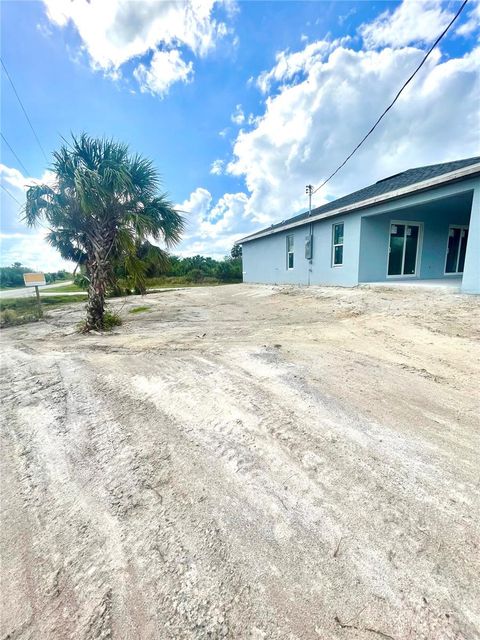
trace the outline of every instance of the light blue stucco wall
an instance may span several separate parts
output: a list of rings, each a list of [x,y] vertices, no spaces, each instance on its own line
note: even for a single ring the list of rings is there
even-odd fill
[[[480,183],[474,192],[470,219],[469,232],[463,278],[462,281],[462,292],[480,294]]]
[[[242,250],[243,260],[243,278],[245,282],[288,284],[320,284],[344,286],[353,286],[358,283],[358,262],[361,218],[359,214],[350,214],[345,217],[340,216],[313,224],[313,259],[311,264],[305,257],[305,240],[309,233],[309,225],[298,227],[243,244]],[[344,253],[342,266],[332,267],[332,227],[337,222],[344,222]],[[287,269],[286,250],[286,235],[294,235],[294,269]]]
[[[417,275],[418,279],[434,279],[446,277],[444,272],[449,229],[452,224],[469,225],[473,191],[464,193],[399,210],[374,216],[367,216],[362,219],[360,260],[359,265],[359,282],[375,282],[387,280],[387,271],[390,225],[392,221],[420,222],[422,227],[422,231],[418,256],[419,260]]]
[[[311,265],[304,255],[305,239],[309,232],[308,224],[272,234],[243,244],[243,261],[244,281],[253,283],[302,284],[316,284],[353,286],[359,283],[386,280],[390,220],[418,221],[423,223],[423,234],[418,279],[443,278],[449,224],[470,224],[469,237],[464,275],[465,280],[471,283],[469,287],[470,292],[480,292],[480,180],[476,178],[441,187],[359,211],[324,219],[313,223],[313,259]],[[341,267],[332,267],[332,225],[337,222],[344,222],[344,261]],[[294,235],[295,265],[293,270],[288,270],[286,260],[286,235]]]
[[[308,262],[304,257],[304,246],[305,236],[307,232],[305,227],[299,227],[288,233],[282,232],[244,244],[242,248],[243,278],[244,282],[276,284],[308,284]],[[287,270],[286,244],[286,237],[290,234],[294,236],[294,269]]]

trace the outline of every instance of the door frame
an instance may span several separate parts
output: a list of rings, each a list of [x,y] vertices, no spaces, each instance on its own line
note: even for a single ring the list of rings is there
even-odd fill
[[[403,278],[411,279],[419,277],[423,245],[423,231],[424,223],[419,221],[397,220],[390,220],[388,228],[387,254],[386,269],[386,279]],[[409,226],[417,226],[419,229],[416,257],[415,274],[403,274],[389,275],[388,271],[390,252],[390,248],[391,226],[395,224]],[[406,243],[404,243],[402,259],[402,269],[404,268],[404,264]]]
[[[469,230],[469,224],[457,224],[453,223],[449,225],[446,246],[445,250],[444,271],[444,277],[454,277],[463,276],[463,272],[457,272],[459,271],[451,272],[446,272],[447,261],[448,257],[448,242],[450,235],[450,229],[455,228],[459,228],[462,230]],[[458,269],[458,265],[460,254],[460,244],[459,246],[459,250],[457,258],[457,263],[456,265]],[[468,239],[467,244],[468,246]]]

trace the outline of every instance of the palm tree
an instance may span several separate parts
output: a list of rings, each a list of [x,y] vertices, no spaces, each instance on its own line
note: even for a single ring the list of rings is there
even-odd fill
[[[131,155],[127,146],[109,139],[96,139],[83,134],[79,137],[72,136],[72,143],[66,143],[55,153],[52,168],[56,180],[53,185],[35,185],[28,188],[25,210],[25,220],[29,226],[35,226],[43,220],[49,225],[48,241],[59,250],[62,257],[84,266],[89,283],[85,331],[103,329],[106,290],[113,276],[113,265],[122,261],[126,270],[141,286],[144,279],[145,268],[137,253],[138,247],[148,238],[164,241],[167,247],[178,242],[184,227],[184,220],[164,195],[158,193],[160,183],[159,176],[151,161],[137,155]]]

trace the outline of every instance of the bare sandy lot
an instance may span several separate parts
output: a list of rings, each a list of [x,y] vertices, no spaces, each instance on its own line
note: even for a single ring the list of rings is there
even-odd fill
[[[2,337],[2,386],[3,414],[1,459],[2,539],[2,639],[176,639],[469,640],[480,638],[479,299],[434,290],[299,288],[238,285],[176,291],[129,299],[121,309],[126,323],[110,335],[75,335],[83,304],[52,312],[47,322],[4,330]],[[150,307],[145,313],[129,314],[128,309],[141,304]]]

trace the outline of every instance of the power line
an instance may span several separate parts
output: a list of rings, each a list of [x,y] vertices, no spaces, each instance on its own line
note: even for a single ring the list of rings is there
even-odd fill
[[[403,85],[387,108],[383,112],[368,132],[362,139],[348,156],[330,176],[312,192],[315,193],[331,180],[343,167],[362,145],[375,129],[380,122],[396,102],[403,91],[412,80],[424,64],[434,49],[443,38],[460,15],[468,1],[469,0],[464,0],[458,11],[445,29],[436,40],[426,54],[419,65]]]
[[[0,186],[19,206],[23,206],[22,205],[17,199],[4,185],[0,183]]]
[[[22,203],[20,203],[18,199],[1,183],[0,182],[0,186],[10,197],[13,200],[21,207],[23,207]],[[49,231],[51,231],[51,229],[44,224],[40,222],[39,225],[40,226],[45,229]]]
[[[19,163],[27,175],[30,175],[30,173],[18,156],[12,147],[7,140],[2,132],[0,132],[1,137]]]
[[[19,103],[29,124],[35,138],[37,142],[39,147],[41,150],[46,161],[48,162],[47,156],[42,146],[35,130],[30,119],[22,102],[16,89],[12,79],[4,63],[2,58],[0,58],[0,62],[11,85],[13,89]]]

